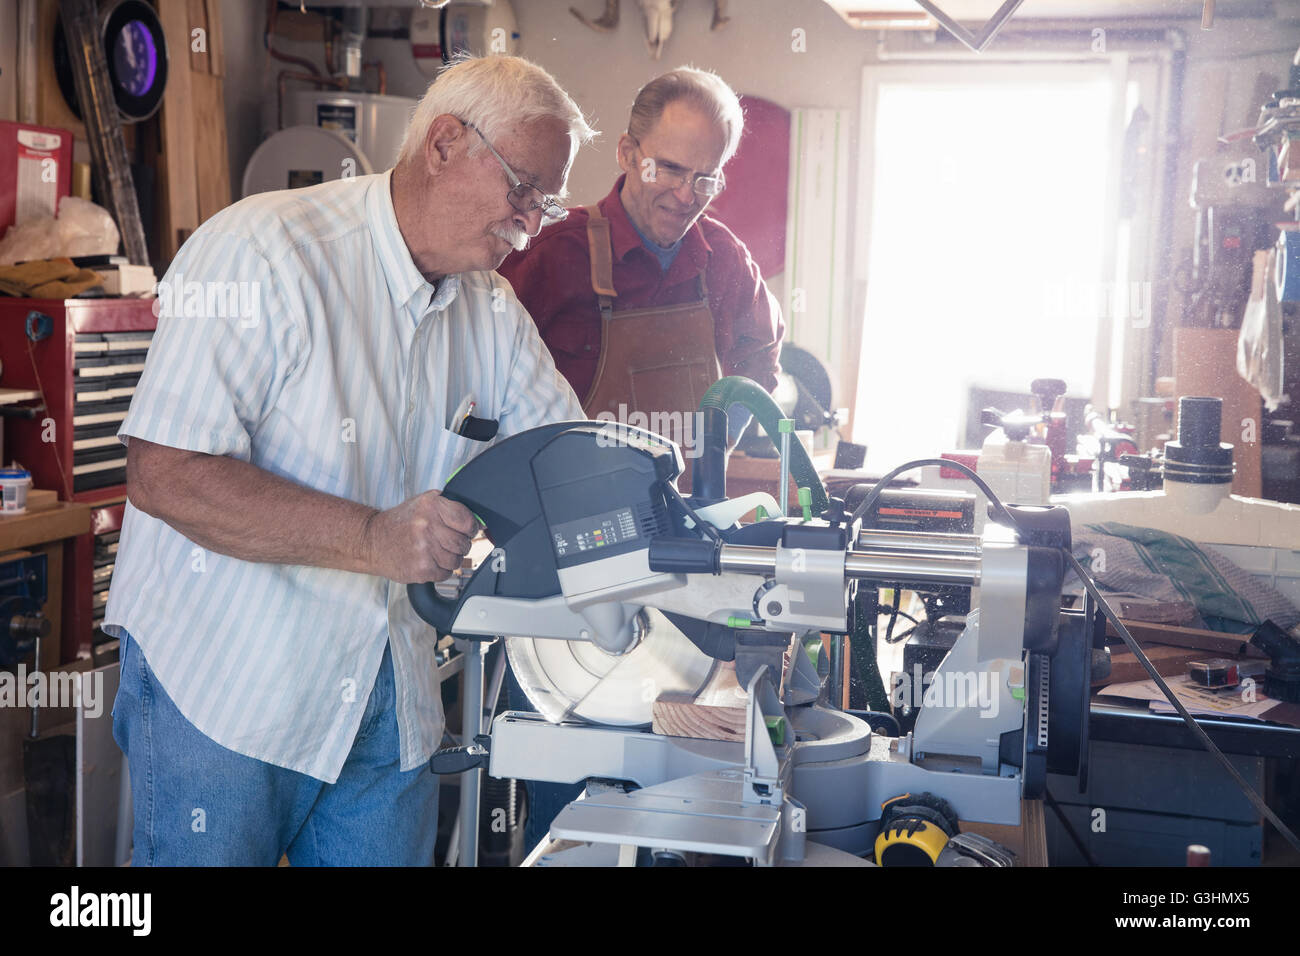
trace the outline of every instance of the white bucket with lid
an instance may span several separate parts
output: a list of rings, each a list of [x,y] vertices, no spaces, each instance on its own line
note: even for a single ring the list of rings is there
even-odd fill
[[[0,468],[0,491],[3,497],[2,513],[6,515],[25,513],[27,504],[27,493],[32,484],[30,472],[21,468]]]

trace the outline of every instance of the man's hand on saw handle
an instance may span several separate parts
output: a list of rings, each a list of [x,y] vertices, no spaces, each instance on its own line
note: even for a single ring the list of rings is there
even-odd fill
[[[459,568],[477,530],[476,518],[464,505],[444,497],[438,491],[428,491],[388,510],[374,513],[367,521],[364,538],[366,555],[374,573],[400,583],[415,583],[444,580]]]

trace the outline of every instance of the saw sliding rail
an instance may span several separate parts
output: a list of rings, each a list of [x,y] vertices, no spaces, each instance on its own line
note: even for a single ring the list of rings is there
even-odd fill
[[[904,581],[916,584],[979,587],[982,564],[982,547],[978,536],[916,532],[865,531],[858,536],[859,549],[846,552],[845,573],[847,578],[885,582]],[[721,544],[718,565],[722,572],[750,574],[774,574],[777,569],[777,549],[768,547]]]

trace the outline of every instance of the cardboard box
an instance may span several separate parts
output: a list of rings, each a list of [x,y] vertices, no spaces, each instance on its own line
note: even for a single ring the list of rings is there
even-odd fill
[[[11,225],[57,214],[59,200],[71,192],[73,134],[66,130],[0,120],[0,238]]]

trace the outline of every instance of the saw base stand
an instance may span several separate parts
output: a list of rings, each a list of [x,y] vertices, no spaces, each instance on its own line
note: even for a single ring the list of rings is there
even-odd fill
[[[779,759],[768,730],[768,718],[783,722],[784,713],[765,667],[753,676],[747,689],[745,759],[743,766],[705,771],[630,792],[608,791],[573,803],[562,811],[551,826],[551,834],[558,839],[619,846],[619,863],[635,862],[637,847],[650,848],[653,853],[683,854],[692,853],[741,857],[762,865],[801,861],[806,827],[806,808],[788,795],[791,773],[790,748]]]
[[[589,782],[585,794],[562,810],[550,827],[550,841],[537,848],[527,862],[536,865],[634,865],[647,854],[654,863],[685,861],[688,855],[735,858],[761,866],[801,864],[807,860],[808,807],[793,795],[799,784],[819,790],[823,821],[842,824],[857,817],[851,790],[822,785],[838,763],[851,772],[870,755],[871,731],[860,720],[809,703],[790,709],[778,699],[771,671],[765,665],[752,675],[746,690],[745,740],[741,742],[659,736],[644,730],[547,722],[530,714],[505,713],[494,721],[490,772],[494,775]],[[825,834],[845,847],[820,846],[812,853],[818,864],[864,865],[857,854],[870,848],[868,833],[850,825]],[[794,650],[784,683],[789,688],[816,686],[816,676],[805,654]],[[779,728],[778,743],[769,727]]]

